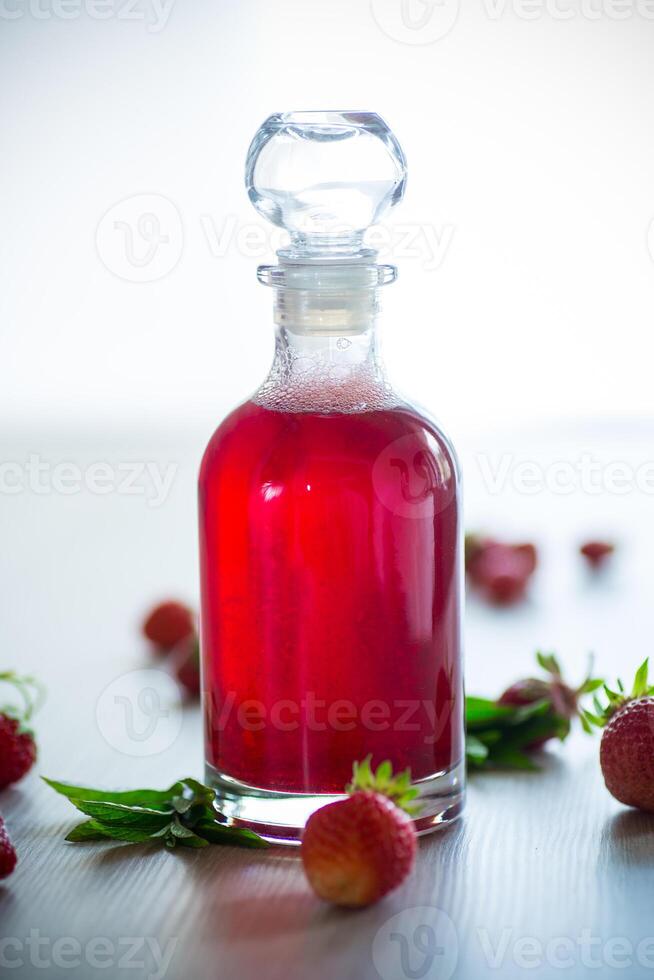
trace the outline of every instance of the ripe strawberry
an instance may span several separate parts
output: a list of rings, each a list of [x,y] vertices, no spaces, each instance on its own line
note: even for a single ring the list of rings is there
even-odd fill
[[[22,727],[19,720],[4,713],[0,713],[0,789],[18,781],[30,770],[36,759],[37,753],[36,746],[32,732]]]
[[[580,553],[587,561],[590,566],[595,569],[601,567],[613,553],[615,550],[615,546],[607,542],[595,541],[591,541],[584,544],[580,547]]]
[[[372,904],[401,884],[411,870],[415,859],[417,840],[411,813],[417,808],[410,803],[419,792],[411,787],[409,769],[393,779],[390,762],[383,762],[373,775],[369,755],[363,763],[354,765],[354,778],[348,789],[350,795],[344,800],[328,804],[312,814],[306,825],[302,839],[301,854],[305,872],[313,889],[320,898],[342,906],[354,907]]]
[[[170,600],[161,603],[154,607],[143,622],[142,631],[145,636],[159,652],[167,652],[195,631],[195,618],[191,609],[185,605],[175,600]]]
[[[17,862],[17,855],[8,835],[4,821],[0,815],[0,879],[7,877],[13,872]]]
[[[493,539],[483,538],[469,534],[466,538],[465,560],[467,573],[472,583],[484,593],[489,601],[499,605],[507,605],[512,604],[523,598],[529,581],[537,566],[537,552],[535,546],[529,543],[514,545],[499,542]]]
[[[194,633],[185,638],[176,646],[171,655],[172,659],[171,663],[173,671],[178,681],[193,699],[200,696],[201,683],[198,635]]]
[[[540,749],[552,738],[565,739],[569,733],[572,719],[580,714],[579,703],[581,697],[598,689],[604,683],[599,679],[594,679],[589,675],[578,688],[573,689],[564,682],[561,669],[557,659],[553,654],[543,654],[539,652],[536,656],[539,665],[550,677],[546,679],[530,677],[512,684],[498,699],[498,704],[520,707],[541,701],[550,703],[546,714],[551,719],[550,733],[540,737],[528,745],[526,749],[533,750]]]
[[[596,700],[597,715],[587,715],[589,721],[601,727],[605,726],[600,747],[600,763],[606,786],[610,793],[623,804],[654,813],[654,696],[654,688],[648,685],[648,659],[638,669],[631,693],[626,696],[619,681],[617,693],[605,687],[608,703],[603,709]]]
[[[39,704],[42,694],[40,687],[33,677],[22,677],[11,671],[0,672],[0,682],[11,684],[20,694],[24,703],[20,710],[13,705],[0,708],[0,789],[20,780],[31,768],[36,758],[37,752],[34,736],[28,725],[29,720]]]

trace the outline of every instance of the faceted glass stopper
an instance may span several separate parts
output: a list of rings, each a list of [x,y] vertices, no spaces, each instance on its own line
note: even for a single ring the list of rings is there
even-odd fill
[[[384,212],[402,199],[406,180],[406,161],[399,143],[385,122],[373,112],[305,111],[271,115],[260,127],[249,148],[246,166],[246,187],[254,207],[271,222],[288,230],[291,237],[291,248],[279,254],[286,258],[303,259],[337,257],[369,258],[371,254],[362,247],[364,230],[378,221]]]

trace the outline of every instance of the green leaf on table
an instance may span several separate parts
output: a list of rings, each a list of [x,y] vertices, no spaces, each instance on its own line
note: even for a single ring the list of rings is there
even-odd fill
[[[529,771],[538,771],[539,767],[531,758],[529,755],[516,748],[506,747],[499,747],[494,754],[493,761],[498,767]]]
[[[495,701],[470,696],[465,699],[465,709],[466,723],[468,731],[474,731],[478,728],[484,728],[490,723],[508,722],[514,716],[516,709],[510,706],[498,705]]]
[[[479,739],[472,735],[468,735],[466,739],[466,755],[468,763],[474,766],[482,765],[486,760],[489,754],[487,746]]]
[[[97,801],[127,805],[147,806],[151,809],[170,810],[172,798],[183,793],[184,786],[181,781],[174,784],[169,789],[163,790],[141,789],[122,791],[112,791],[72,785],[42,777],[45,783],[57,792],[67,798],[72,802],[76,800]]]
[[[99,823],[90,819],[79,824],[69,832],[65,839],[72,842],[107,840],[107,835]]]
[[[65,839],[76,842],[111,840],[132,843],[149,841],[162,843],[171,849],[178,845],[202,849],[209,844],[231,844],[249,847],[268,847],[268,843],[251,830],[226,826],[226,819],[215,807],[216,794],[214,789],[189,778],[176,782],[167,790],[142,789],[116,792],[72,785],[47,779],[43,780],[54,790],[64,796],[80,811],[90,818],[73,829]]]
[[[100,822],[103,826],[130,827],[142,829],[151,833],[170,823],[173,811],[164,812],[136,806],[127,806],[110,802],[75,800],[74,805],[82,812]]]
[[[245,828],[236,828],[214,821],[204,821],[200,820],[195,827],[197,834],[212,844],[230,844],[252,848],[264,848],[269,846],[268,842],[252,831]]]
[[[83,842],[114,840],[125,843],[142,843],[151,840],[153,835],[149,831],[136,827],[106,826],[95,820],[90,820],[76,826],[66,837],[67,841],[76,843]]]

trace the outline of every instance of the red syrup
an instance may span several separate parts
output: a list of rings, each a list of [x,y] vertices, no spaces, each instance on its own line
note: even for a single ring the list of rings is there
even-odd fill
[[[200,516],[203,674],[207,762],[220,774],[261,789],[312,794],[342,792],[351,775],[352,763],[371,753],[374,766],[388,758],[396,769],[410,767],[416,781],[455,767],[463,758],[463,696],[460,649],[459,491],[453,450],[437,428],[407,405],[345,414],[273,410],[248,401],[223,421],[208,445],[200,472]]]

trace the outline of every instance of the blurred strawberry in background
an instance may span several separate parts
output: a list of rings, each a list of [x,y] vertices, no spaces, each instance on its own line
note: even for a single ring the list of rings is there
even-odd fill
[[[165,654],[171,650],[179,643],[196,632],[195,623],[195,614],[188,606],[176,600],[169,600],[160,603],[153,607],[146,617],[142,625],[142,632],[158,653]]]
[[[497,605],[511,605],[523,599],[538,563],[537,549],[532,543],[509,544],[490,538],[474,534],[468,534],[465,543],[465,566],[468,580],[479,593],[490,602]]]
[[[615,550],[615,546],[610,542],[596,540],[584,543],[580,548],[580,554],[584,557],[588,564],[593,569],[598,569],[606,564],[607,560],[612,556]]]
[[[167,657],[170,668],[179,683],[190,698],[197,698],[200,694],[199,641],[196,626],[197,616],[191,608],[178,600],[168,600],[158,604],[149,611],[143,621],[141,631],[151,644],[152,651],[159,657]]]

